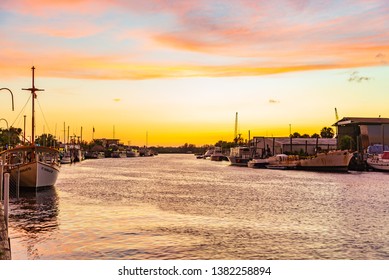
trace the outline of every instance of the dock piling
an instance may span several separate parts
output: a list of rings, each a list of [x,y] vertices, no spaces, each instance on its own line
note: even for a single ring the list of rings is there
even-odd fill
[[[4,215],[6,227],[8,230],[9,212],[9,185],[10,175],[9,173],[5,173],[4,176]]]

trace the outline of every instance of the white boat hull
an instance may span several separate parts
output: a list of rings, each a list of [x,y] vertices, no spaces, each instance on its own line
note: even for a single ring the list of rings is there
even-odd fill
[[[384,151],[384,153],[380,155],[374,156],[370,158],[367,159],[367,164],[371,167],[376,170],[383,171],[389,171],[389,153],[388,151]]]
[[[72,162],[72,158],[69,156],[65,156],[61,159],[60,163],[63,164],[71,164]]]
[[[249,158],[245,158],[230,156],[227,157],[230,162],[231,165],[236,166],[240,166],[247,167],[248,165],[249,160],[250,160]]]
[[[27,188],[36,188],[52,186],[54,185],[58,177],[59,169],[55,166],[41,162],[34,162],[30,163],[24,164],[18,167],[11,170],[11,175],[15,178],[19,178],[19,186]]]
[[[374,169],[376,170],[385,171],[389,171],[389,163],[374,163],[367,161],[368,165]]]

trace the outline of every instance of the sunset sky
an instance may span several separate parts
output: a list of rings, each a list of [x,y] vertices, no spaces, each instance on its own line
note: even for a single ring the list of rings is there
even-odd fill
[[[29,93],[20,89],[31,86],[31,66],[36,66],[36,87],[46,89],[38,94],[36,134],[51,133],[62,141],[64,123],[72,135],[79,135],[82,126],[84,140],[91,140],[94,126],[96,138],[118,138],[126,144],[145,145],[148,131],[148,145],[176,146],[190,143],[198,145],[213,144],[219,140],[232,141],[234,134],[235,113],[239,112],[239,131],[246,139],[249,129],[252,136],[288,136],[290,123],[293,131],[311,134],[335,122],[334,107],[338,109],[339,116],[389,117],[389,5],[387,0],[312,1],[308,0],[232,0],[228,1],[204,0],[155,0],[151,1],[127,0],[0,0],[0,88],[10,88],[14,93],[15,111],[11,111],[11,98],[7,91],[0,91],[0,117],[15,127],[23,127],[23,115],[27,115],[28,125],[31,121]],[[25,131],[31,136],[30,124]],[[0,127],[6,127],[6,123],[0,120]]]

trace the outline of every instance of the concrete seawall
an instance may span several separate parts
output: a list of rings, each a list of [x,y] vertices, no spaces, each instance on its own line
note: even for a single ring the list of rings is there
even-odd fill
[[[10,246],[8,238],[8,232],[6,226],[4,217],[3,206],[0,201],[0,260],[9,260],[11,259],[11,255]]]

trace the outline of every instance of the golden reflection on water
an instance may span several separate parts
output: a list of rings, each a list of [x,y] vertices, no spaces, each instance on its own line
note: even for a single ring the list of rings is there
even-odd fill
[[[384,185],[389,175],[379,172],[338,174],[296,171],[260,170],[231,167],[224,163],[196,159],[191,155],[161,155],[153,158],[106,159],[86,161],[72,166],[63,166],[58,183],[51,191],[39,193],[37,197],[28,197],[13,202],[10,233],[14,259],[387,259],[389,255],[389,245],[385,238],[389,234],[388,212],[389,189]]]

